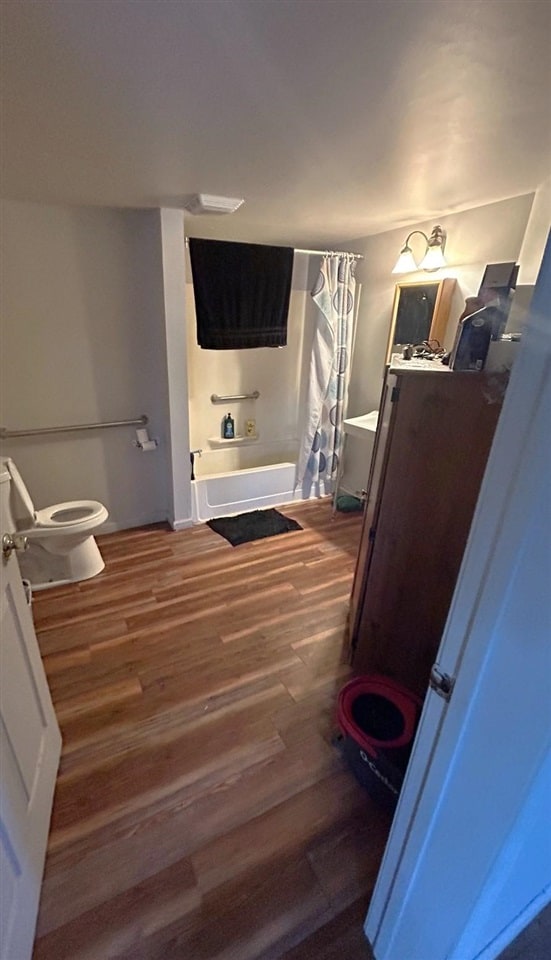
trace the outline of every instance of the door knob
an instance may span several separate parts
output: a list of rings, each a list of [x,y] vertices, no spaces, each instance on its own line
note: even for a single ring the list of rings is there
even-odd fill
[[[2,552],[4,559],[8,559],[14,550],[26,550],[28,545],[28,538],[23,535],[5,533],[2,538]]]

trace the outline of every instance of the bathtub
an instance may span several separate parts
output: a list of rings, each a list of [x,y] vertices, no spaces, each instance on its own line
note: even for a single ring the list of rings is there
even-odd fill
[[[295,490],[296,463],[291,462],[284,462],[270,465],[230,471],[224,473],[201,476],[192,481],[192,522],[199,523],[214,518],[283,504],[304,499],[300,486]]]

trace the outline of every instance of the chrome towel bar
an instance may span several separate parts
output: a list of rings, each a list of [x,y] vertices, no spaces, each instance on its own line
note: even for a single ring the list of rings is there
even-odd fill
[[[11,430],[4,427],[0,428],[0,439],[45,435],[60,433],[117,427],[124,426],[144,426],[148,424],[149,420],[148,415],[142,415],[141,417],[134,419],[73,425],[54,427],[39,428],[27,430]]]
[[[253,393],[237,395],[219,396],[216,394],[212,394],[210,399],[213,404],[217,404],[250,399],[256,400],[261,396],[257,389]]]

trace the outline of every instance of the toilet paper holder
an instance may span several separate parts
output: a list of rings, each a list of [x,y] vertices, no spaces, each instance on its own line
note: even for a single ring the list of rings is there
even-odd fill
[[[150,438],[146,428],[136,429],[136,439],[132,441],[134,446],[143,452],[149,452],[155,450],[158,446],[158,440],[154,438]]]

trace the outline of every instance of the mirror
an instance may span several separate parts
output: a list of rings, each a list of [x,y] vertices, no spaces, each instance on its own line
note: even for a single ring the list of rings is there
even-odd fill
[[[390,361],[391,354],[401,352],[401,348],[407,344],[417,345],[424,341],[437,340],[443,347],[453,292],[456,283],[455,279],[448,278],[438,281],[396,284],[386,362]]]

